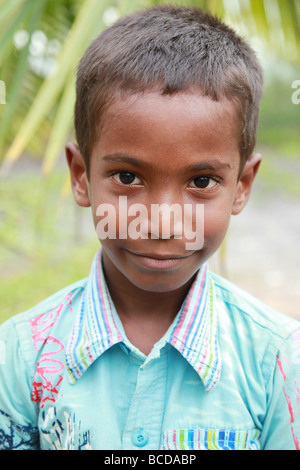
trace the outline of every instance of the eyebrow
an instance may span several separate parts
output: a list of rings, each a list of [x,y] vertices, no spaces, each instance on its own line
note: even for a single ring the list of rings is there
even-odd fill
[[[221,170],[232,170],[233,168],[229,163],[220,161],[219,159],[213,159],[208,162],[201,162],[187,166],[184,170],[188,172],[194,172],[206,170],[212,170],[210,171]],[[115,154],[106,155],[100,159],[105,161],[116,162],[123,162],[131,164],[143,168],[151,167],[152,165],[140,159],[130,156],[125,155],[118,153],[113,153]]]
[[[123,162],[127,163],[132,164],[139,167],[146,167],[151,165],[146,162],[144,162],[144,161],[137,158],[125,155],[118,153],[114,153],[116,154],[107,155],[101,158],[101,159],[105,161],[118,162]]]
[[[227,162],[223,162],[217,159],[214,159],[209,162],[204,162],[198,163],[191,165],[186,169],[189,171],[195,171],[210,170],[214,171],[215,170],[231,170],[232,166],[228,163]]]

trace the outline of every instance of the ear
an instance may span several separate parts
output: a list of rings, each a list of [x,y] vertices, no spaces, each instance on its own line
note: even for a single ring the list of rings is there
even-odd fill
[[[260,165],[262,158],[260,154],[253,154],[247,161],[243,169],[242,173],[238,182],[235,196],[232,208],[232,214],[235,215],[239,214],[245,206],[249,198],[254,180]]]
[[[86,171],[86,165],[77,145],[74,143],[68,143],[65,148],[66,157],[70,172],[71,182],[72,189],[75,201],[80,206],[84,207],[88,207],[92,204],[90,203],[89,188],[89,184]]]

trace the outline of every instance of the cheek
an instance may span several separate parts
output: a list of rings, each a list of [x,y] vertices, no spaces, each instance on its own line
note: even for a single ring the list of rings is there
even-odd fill
[[[104,183],[100,185],[95,185],[91,193],[91,199],[92,215],[95,228],[100,220],[105,218],[110,220],[110,225],[112,225],[113,220],[118,220],[118,203],[111,196],[109,192],[106,188]]]
[[[231,212],[226,208],[205,208],[204,227],[204,239],[205,245],[213,245],[220,244],[223,240],[225,236],[230,222]]]
[[[98,238],[102,244],[108,243],[117,239],[126,240],[131,237],[129,236],[130,230],[129,230],[131,222],[136,219],[136,217],[128,215],[128,209],[127,202],[123,198],[103,197],[101,198],[95,198],[92,208],[94,225]]]

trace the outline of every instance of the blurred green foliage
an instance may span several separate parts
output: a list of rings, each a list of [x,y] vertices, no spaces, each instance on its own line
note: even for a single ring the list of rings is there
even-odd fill
[[[60,154],[61,148],[72,127],[74,96],[74,74],[77,63],[88,44],[104,28],[118,17],[151,5],[168,3],[202,8],[222,17],[249,38],[259,38],[265,46],[296,65],[300,66],[300,0],[235,0],[63,0],[58,1],[53,0],[0,0],[0,77],[7,85],[8,105],[1,109],[0,148],[0,173],[6,176],[14,163],[26,150],[39,156],[43,154],[43,170],[46,174],[53,169]]]
[[[282,157],[287,156],[287,157],[300,158],[300,105],[293,104],[291,98],[293,91],[291,87],[292,80],[288,79],[284,81],[276,79],[266,87],[264,97],[262,101],[260,115],[260,120],[258,132],[258,141],[260,145],[267,145],[272,147],[278,151]],[[300,68],[295,70],[295,77],[300,79]]]
[[[0,322],[32,306],[63,287],[88,275],[92,258],[99,246],[99,242],[91,229],[88,235],[81,231],[83,226],[89,225],[90,213],[76,206],[70,193],[66,195],[60,194],[65,177],[65,173],[62,169],[54,172],[45,179],[36,171],[22,172],[1,182],[0,191],[0,221],[1,225],[0,240],[0,297],[1,301]]]

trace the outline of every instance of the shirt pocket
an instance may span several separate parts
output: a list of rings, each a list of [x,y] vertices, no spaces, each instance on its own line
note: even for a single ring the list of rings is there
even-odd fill
[[[164,432],[162,448],[165,450],[260,450],[260,442],[259,444],[260,432],[256,429],[245,430],[231,429],[221,429],[195,428],[193,429],[168,430]]]

